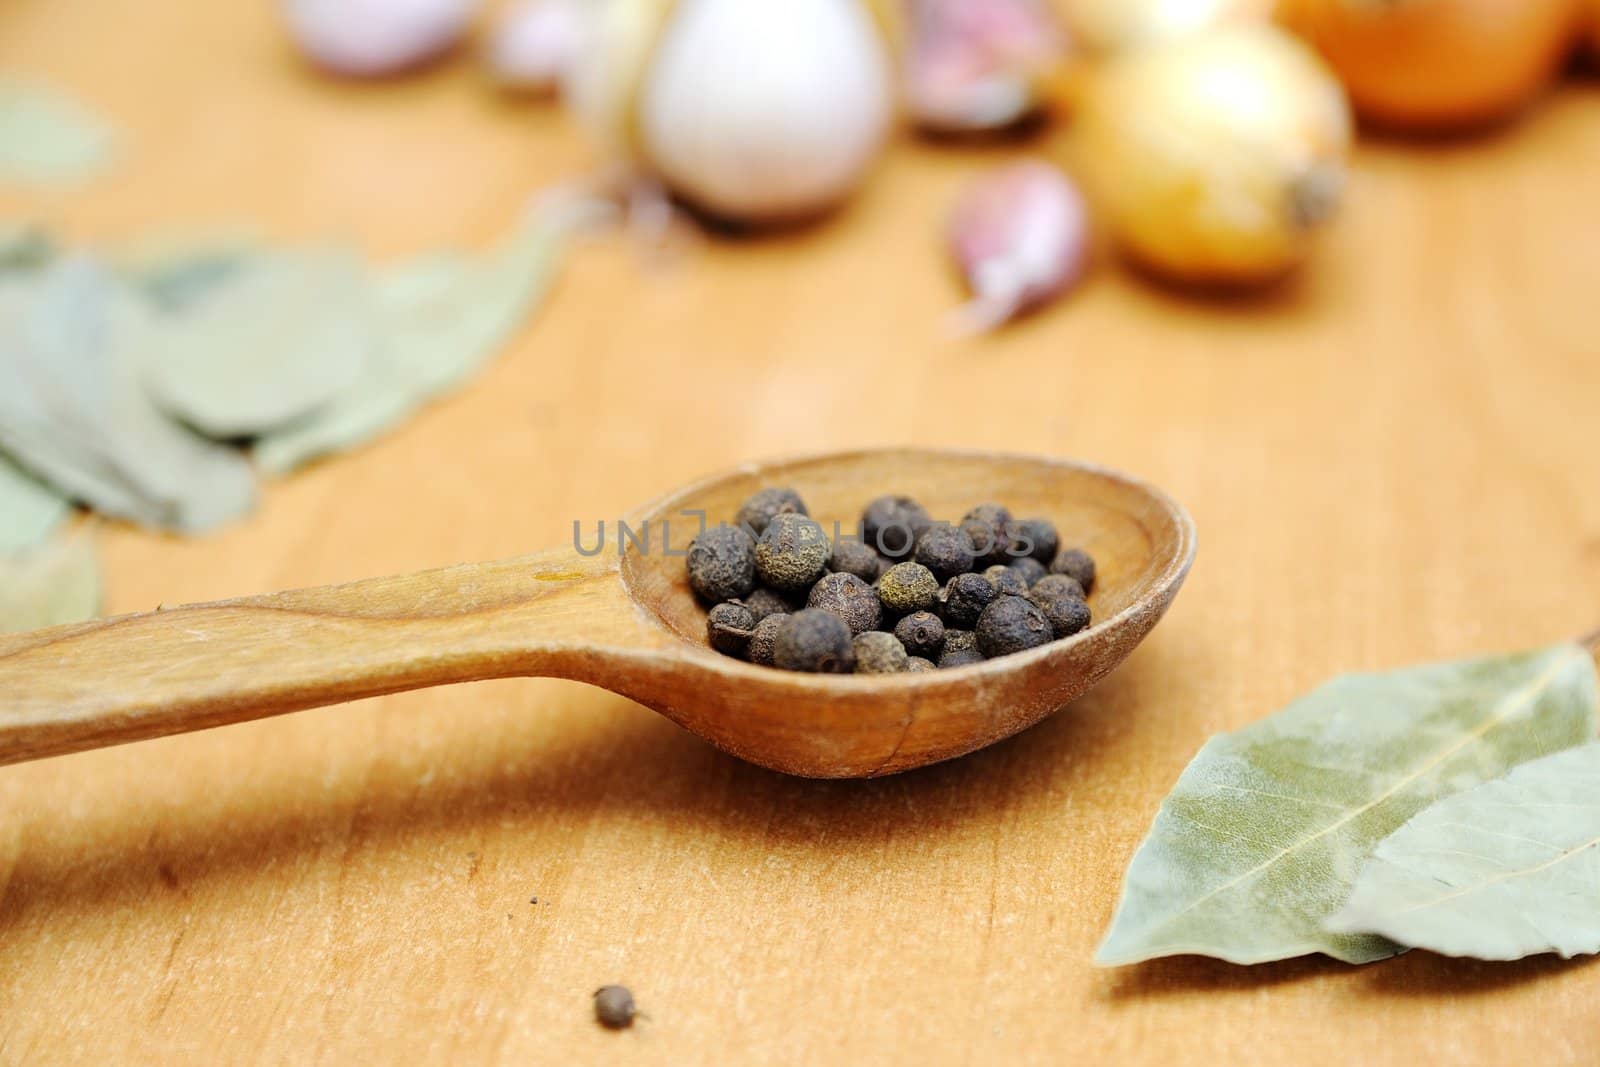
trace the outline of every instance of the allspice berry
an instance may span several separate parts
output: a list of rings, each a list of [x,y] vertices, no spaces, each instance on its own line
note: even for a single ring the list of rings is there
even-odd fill
[[[953,629],[947,629],[945,643],[943,651],[977,651],[978,647],[975,633],[969,630]]]
[[[818,609],[806,608],[788,617],[778,632],[773,651],[773,665],[783,669],[816,673],[852,673],[855,667],[851,633],[844,621],[832,613]]]
[[[809,518],[795,513],[781,513],[772,518],[754,547],[755,572],[765,584],[780,592],[792,592],[808,588],[821,576],[831,555],[831,547],[821,525]]]
[[[1013,558],[1031,558],[1046,568],[1055,558],[1059,549],[1059,537],[1057,529],[1053,523],[1044,518],[1029,518],[1013,521],[1008,530],[1011,542],[1011,554]]]
[[[994,587],[982,575],[967,573],[954,576],[946,584],[940,594],[936,610],[948,627],[969,630],[975,627],[980,614],[999,596]]]
[[[937,662],[939,669],[947,669],[984,662],[985,657],[975,648],[953,649],[947,648],[941,654]]]
[[[1038,606],[1023,597],[1006,595],[1000,597],[984,611],[979,620],[976,632],[979,651],[987,658],[995,658],[1027,650],[1053,641],[1052,626]]]
[[[1060,552],[1052,564],[1050,569],[1053,574],[1063,574],[1075,579],[1086,593],[1092,591],[1096,576],[1096,565],[1092,557],[1086,552],[1080,549],[1067,549]]]
[[[940,590],[939,582],[930,569],[920,563],[904,562],[891,567],[878,581],[878,594],[885,610],[894,615],[904,615],[926,610],[935,604]]]
[[[741,598],[752,591],[755,581],[755,547],[749,535],[738,527],[722,524],[705,530],[693,540],[688,551],[687,568],[691,588],[702,601],[716,603]]]
[[[885,569],[883,560],[873,548],[861,541],[849,538],[841,537],[834,542],[832,553],[827,565],[830,571],[852,574],[870,583],[876,581]]]
[[[882,609],[877,590],[854,574],[840,572],[826,575],[816,582],[808,596],[808,607],[829,612],[837,616],[847,624],[853,636],[877,629],[882,619]]]
[[[708,640],[713,649],[726,655],[744,659],[756,623],[752,613],[743,605],[736,602],[727,602],[714,606],[708,614],[707,621]]]
[[[1030,598],[1049,621],[1054,639],[1065,638],[1086,629],[1092,622],[1091,609],[1082,597],[1070,594],[1047,594]]]
[[[1025,587],[1031,588],[1038,580],[1048,575],[1048,568],[1036,559],[1032,557],[1025,556],[1013,558],[1005,565],[1022,579]]]
[[[594,1009],[597,1022],[609,1029],[625,1029],[631,1025],[637,1013],[633,996],[627,988],[619,985],[609,985],[599,988],[593,995]]]
[[[902,618],[895,626],[894,634],[910,655],[936,659],[944,647],[946,635],[946,629],[942,621],[929,611],[918,611]]]
[[[974,546],[976,567],[985,567],[1008,562],[1011,539],[1009,528],[1013,520],[1008,509],[998,504],[988,503],[971,509],[962,519],[959,527],[967,533]]]
[[[1028,585],[1019,573],[1003,563],[989,566],[981,576],[992,585],[999,595],[1025,596],[1028,590]]]
[[[917,656],[908,657],[905,671],[911,673],[934,671],[938,669],[936,664],[928,659]]]
[[[908,658],[907,651],[895,635],[882,631],[871,631],[859,635],[853,639],[853,649],[856,660],[856,674],[875,674],[898,673],[905,671]]]
[[[772,615],[790,613],[795,607],[789,600],[772,590],[760,587],[738,601],[749,610],[757,623]]]
[[[882,554],[898,561],[910,555],[917,541],[934,523],[924,508],[910,497],[888,495],[873,499],[863,513],[861,523],[862,539],[865,544]]]
[[[759,537],[765,530],[774,516],[781,514],[809,515],[807,507],[799,494],[792,489],[784,487],[761,489],[743,503],[736,516],[735,524],[748,529],[753,537]]]
[[[779,632],[790,617],[788,613],[775,613],[760,620],[756,625],[749,639],[746,656],[750,663],[765,666],[773,666],[776,641]]]
[[[970,571],[974,565],[975,553],[971,538],[962,528],[945,525],[933,526],[917,540],[914,555],[915,561],[927,567],[941,581],[945,581],[957,575]]]
[[[1082,599],[1086,596],[1083,587],[1073,578],[1064,574],[1048,574],[1034,583],[1030,589],[1030,598],[1037,600],[1043,597],[1065,596],[1070,595]]]

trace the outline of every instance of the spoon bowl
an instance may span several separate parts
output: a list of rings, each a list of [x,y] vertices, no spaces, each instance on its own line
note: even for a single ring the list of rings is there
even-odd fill
[[[596,544],[592,526],[571,547],[517,559],[167,610],[0,638],[0,764],[438,684],[510,676],[555,676],[587,682],[632,698],[741,759],[790,774],[829,778],[878,776],[954,758],[1024,730],[1080,695],[1115,668],[1157,623],[1182,585],[1196,550],[1193,524],[1182,508],[1159,490],[1120,474],[1081,463],[1020,456],[905,449],[858,452],[747,466],[681,489],[613,524]],[[812,675],[757,666],[716,653],[705,643],[705,611],[689,590],[683,554],[701,523],[725,521],[756,489],[793,486],[832,537],[834,522],[851,535],[864,504],[887,491],[916,497],[934,516],[956,518],[978,502],[1000,501],[1018,515],[1053,519],[1066,545],[1087,548],[1099,565],[1090,629],[1030,651],[956,669],[897,675]]]

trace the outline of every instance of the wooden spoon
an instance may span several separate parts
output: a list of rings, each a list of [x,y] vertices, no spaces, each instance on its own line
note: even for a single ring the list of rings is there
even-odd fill
[[[512,676],[554,676],[588,682],[637,700],[732,754],[765,767],[810,777],[866,777],[897,772],[962,755],[1021,731],[1081,694],[1118,665],[1159,620],[1184,581],[1195,551],[1194,525],[1182,508],[1156,489],[1115,473],[1081,464],[1028,457],[889,449],[751,466],[687,487],[623,520],[638,539],[619,549],[617,523],[605,522],[605,549],[594,555],[596,519],[585,520],[581,545],[514,559],[320,588],[188,606],[0,637],[0,764],[194,730],[426,686]],[[887,492],[914,495],[936,516],[956,517],[990,499],[1057,522],[1067,543],[1088,548],[1100,566],[1091,629],[1026,653],[952,670],[885,676],[808,675],[752,665],[714,653],[704,642],[704,611],[688,590],[683,552],[700,523],[730,520],[750,493],[775,484],[795,487],[829,530],[835,517],[850,532],[867,500]]]

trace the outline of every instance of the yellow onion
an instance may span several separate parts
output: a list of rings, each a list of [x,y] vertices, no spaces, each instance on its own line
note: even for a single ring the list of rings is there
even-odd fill
[[[1264,24],[1211,29],[1123,54],[1097,72],[1083,101],[1080,122],[1081,159],[1119,243],[1140,263],[1171,279],[1202,284],[1249,284],[1276,278],[1305,258],[1317,229],[1332,216],[1342,189],[1351,134],[1349,110],[1339,83],[1308,48],[1278,28]]]
[[[1508,117],[1542,92],[1552,82],[1572,43],[1576,20],[1573,0],[1293,0],[1284,15],[1290,25],[1318,47],[1342,79],[1360,116],[1379,125],[1408,129],[1441,130],[1485,124]]]
[[[1226,24],[1267,21],[1274,15],[1277,0],[1067,0],[1064,12],[1075,42],[1092,54],[1105,56],[1196,31]]]

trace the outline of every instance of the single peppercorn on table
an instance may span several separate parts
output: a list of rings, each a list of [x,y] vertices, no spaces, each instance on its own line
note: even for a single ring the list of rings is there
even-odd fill
[[[1010,151],[898,143],[862,198],[824,228],[698,244],[669,271],[657,271],[620,238],[578,249],[539,319],[482,378],[375,446],[274,485],[251,521],[196,541],[104,529],[112,612],[504,557],[566,541],[663,490],[744,460],[869,445],[910,444],[1078,455],[1149,478],[1192,509],[1204,542],[1199,564],[1171,615],[1114,676],[1072,708],[1002,746],[930,770],[872,782],[809,783],[744,766],[627,700],[565,682],[519,680],[450,687],[0,770],[0,1062],[630,1062],[972,1062],[1408,1064],[1586,1063],[1600,1022],[1600,966],[1546,960],[1488,965],[1415,953],[1363,970],[1311,958],[1251,969],[1189,958],[1106,972],[1090,966],[1129,859],[1167,790],[1206,737],[1261,717],[1335,673],[1542,644],[1600,625],[1600,491],[1592,464],[1600,388],[1594,296],[1600,283],[1600,90],[1574,83],[1514,128],[1451,145],[1367,144],[1358,152],[1347,212],[1307,272],[1266,295],[1207,301],[1156,289],[1108,261],[1066,305],[988,340],[948,343],[939,317],[961,297],[934,252],[943,215],[965,182]],[[0,191],[2,208],[88,242],[243,222],[289,238],[351,233],[380,258],[498,237],[531,190],[572,178],[591,158],[555,111],[495,100],[472,63],[375,87],[313,78],[285,51],[269,4],[24,0],[0,14],[5,69],[74,92],[124,131],[122,170],[74,192]],[[644,1016],[620,1033],[596,1025],[594,990],[625,984]],[[1052,157],[1070,152],[1066,127],[1031,146]]]

